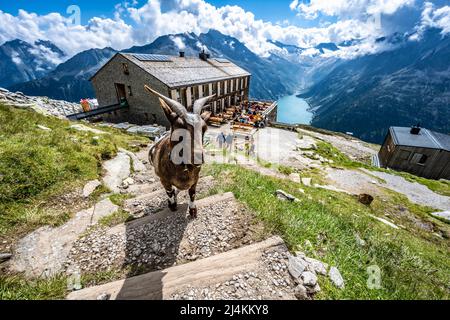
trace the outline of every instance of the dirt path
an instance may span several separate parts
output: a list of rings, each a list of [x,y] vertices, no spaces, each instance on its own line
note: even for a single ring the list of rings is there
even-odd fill
[[[317,132],[304,130],[305,129],[299,129],[299,132],[304,134],[309,135],[332,144],[351,159],[353,160],[366,161],[370,159],[372,155],[379,153],[373,146],[367,143],[357,139],[347,138],[340,136],[322,134]]]

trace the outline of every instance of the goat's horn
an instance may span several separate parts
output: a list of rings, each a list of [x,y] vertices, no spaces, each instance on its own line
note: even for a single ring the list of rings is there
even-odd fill
[[[193,110],[194,114],[201,114],[202,111],[205,105],[209,102],[215,97],[216,97],[216,94],[196,100],[194,104]]]
[[[165,102],[179,117],[185,118],[187,114],[187,110],[186,109],[183,105],[178,102],[167,97],[157,92],[151,88],[149,86],[145,85],[145,89],[153,94],[157,96]]]

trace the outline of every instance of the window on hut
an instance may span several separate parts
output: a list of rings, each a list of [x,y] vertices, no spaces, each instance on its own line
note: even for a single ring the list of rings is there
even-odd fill
[[[428,159],[428,156],[426,155],[422,155],[422,156],[419,161],[418,163],[422,165],[425,165]]]
[[[204,84],[202,88],[203,94],[203,96],[208,96],[210,95],[209,90],[209,86],[208,84]]]
[[[128,65],[127,63],[123,63],[122,65],[124,74],[129,75],[130,71],[129,73]]]
[[[417,153],[415,153],[411,160],[411,162],[417,164],[421,165],[425,165],[428,159],[428,156],[423,154]]]

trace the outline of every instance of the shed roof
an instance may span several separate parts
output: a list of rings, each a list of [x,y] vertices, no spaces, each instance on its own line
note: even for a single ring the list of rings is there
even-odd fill
[[[121,55],[161,81],[171,88],[197,84],[224,80],[237,77],[250,76],[248,72],[229,61],[222,59],[209,59],[205,61],[195,57],[187,57],[169,56],[169,61],[155,61],[139,59],[140,55],[131,53],[120,53]]]
[[[436,149],[450,151],[450,135],[440,133],[436,132],[423,128],[421,129],[420,133],[416,135],[410,133],[411,128],[405,127],[391,127],[390,130],[392,136],[395,144],[398,145],[415,147]]]

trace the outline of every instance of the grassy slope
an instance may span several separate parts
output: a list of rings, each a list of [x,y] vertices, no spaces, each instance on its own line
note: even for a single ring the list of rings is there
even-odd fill
[[[371,208],[362,205],[353,197],[343,194],[302,186],[310,199],[298,190],[300,186],[293,182],[266,177],[243,168],[231,165],[211,165],[206,168],[206,172],[213,175],[219,180],[218,187],[210,192],[223,192],[232,191],[238,199],[246,204],[257,213],[259,218],[266,222],[273,233],[281,234],[292,250],[299,249],[330,264],[338,267],[346,280],[346,289],[341,291],[333,287],[329,281],[321,277],[320,282],[323,292],[317,297],[324,299],[446,299],[450,297],[448,289],[450,262],[448,258],[449,242],[413,229],[403,230],[395,230],[371,218],[369,214],[380,216],[397,205],[406,206],[409,212],[422,217],[432,219],[427,216],[428,209],[409,203],[406,198],[396,195],[387,203],[377,199]],[[367,288],[368,273],[367,268],[376,264],[382,271],[382,290],[371,290]],[[300,203],[280,202],[273,193],[280,188],[302,199]],[[432,220],[436,225],[448,231],[448,226],[437,220]],[[365,246],[358,245],[356,234],[367,242]],[[397,223],[406,223],[403,221],[393,220]]]
[[[8,240],[31,231],[42,225],[58,225],[63,223],[74,213],[58,206],[52,207],[52,203],[59,204],[60,196],[83,186],[86,181],[100,177],[101,171],[101,162],[114,156],[119,147],[133,149],[129,146],[148,142],[148,140],[138,136],[125,134],[118,130],[102,127],[98,129],[112,134],[98,135],[87,132],[80,132],[69,128],[70,122],[24,110],[16,109],[0,105],[0,240]],[[25,280],[19,275],[5,275],[0,269],[0,299],[55,299],[64,297],[66,288],[66,279],[60,276],[50,280]],[[49,127],[52,131],[39,130],[38,125]],[[112,217],[108,224],[121,217]]]
[[[133,141],[146,142],[143,138],[124,134],[118,131],[107,128],[100,129],[114,134],[97,135],[99,139],[94,139],[95,134],[88,132],[80,132],[69,128],[70,122],[43,116],[37,113],[0,106],[0,213],[0,237],[21,228],[30,229],[46,224],[55,225],[62,223],[70,216],[68,212],[44,212],[45,204],[55,197],[82,185],[86,181],[97,178],[101,173],[101,161],[109,159],[115,155],[118,147],[130,148],[129,144]],[[41,125],[53,130],[45,131],[36,126]]]

